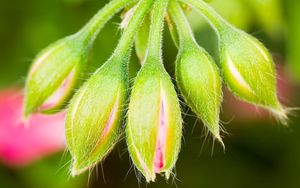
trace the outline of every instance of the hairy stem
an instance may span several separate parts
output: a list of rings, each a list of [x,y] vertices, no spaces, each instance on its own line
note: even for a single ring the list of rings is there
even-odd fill
[[[194,43],[195,41],[195,39],[190,25],[180,5],[176,0],[172,0],[169,4],[168,9],[168,11],[174,24],[175,24],[179,37],[180,48],[182,48],[184,47],[186,43]]]
[[[83,34],[84,32],[86,38],[85,39],[86,41],[89,45],[93,43],[100,31],[107,22],[108,21],[119,11],[123,8],[127,6],[136,2],[138,1],[136,0],[112,0],[96,13],[92,19],[77,33]]]
[[[222,17],[211,7],[205,2],[202,0],[179,0],[185,3],[190,5],[199,11],[206,19],[214,29],[217,33],[222,31],[224,28],[228,28],[228,27],[230,24]]]
[[[152,14],[151,19],[151,23],[149,35],[149,39],[147,55],[145,56],[150,57],[157,57],[161,58],[162,54],[162,33],[164,22],[164,16],[165,12],[168,2],[168,0],[156,0],[155,4],[154,5]]]
[[[114,52],[114,57],[123,58],[130,58],[127,56],[129,55],[133,44],[134,38],[139,28],[139,27],[142,23],[144,18],[148,12],[152,5],[153,1],[154,0],[140,0],[138,4],[136,9],[128,24],[123,33],[116,48]]]

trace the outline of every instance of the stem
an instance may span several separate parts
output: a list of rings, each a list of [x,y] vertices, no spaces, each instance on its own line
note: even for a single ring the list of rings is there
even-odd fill
[[[153,58],[161,58],[162,56],[162,38],[163,33],[162,33],[164,22],[164,16],[166,8],[168,4],[168,0],[156,0],[156,1],[153,8],[151,18],[151,23],[150,28],[148,45],[147,54],[147,58],[144,59],[146,59],[150,57]]]
[[[176,26],[177,31],[179,35],[180,48],[184,48],[185,44],[189,43],[195,43],[196,41],[193,34],[191,27],[180,5],[176,0],[171,0],[170,4],[169,5],[168,10],[173,21],[173,22]]]
[[[222,17],[212,8],[205,2],[202,0],[179,0],[190,5],[199,11],[206,19],[218,34],[220,32],[225,28],[229,28],[228,27],[230,24]]]
[[[152,6],[153,0],[140,0],[138,4],[136,9],[123,33],[115,50],[113,54],[113,55],[119,59],[122,58],[128,58],[129,55],[131,50],[135,35],[136,34],[138,30],[140,25],[142,24],[143,20],[151,6]]]
[[[109,20],[119,11],[123,8],[137,1],[135,0],[112,0],[96,13],[92,19],[77,33],[80,34],[84,34],[84,40],[90,45],[93,43],[100,31],[107,22]]]
[[[176,26],[173,20],[172,20],[169,12],[167,12],[167,16],[166,14],[165,18],[170,34],[175,46],[178,48],[179,46],[180,41],[179,40],[179,36],[178,32],[176,28]]]

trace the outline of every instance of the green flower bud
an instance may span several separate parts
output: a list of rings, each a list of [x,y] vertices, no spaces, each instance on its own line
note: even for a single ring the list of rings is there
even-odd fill
[[[278,100],[276,92],[276,76],[274,64],[271,56],[266,48],[258,40],[244,32],[229,27],[228,29],[224,29],[220,34],[220,55],[221,67],[224,79],[225,82],[232,93],[241,99],[254,104],[268,109],[279,116],[282,120],[286,119],[286,112]]]
[[[176,77],[177,83],[182,94],[185,100],[188,105],[197,116],[201,119],[204,124],[213,135],[217,139],[222,143],[222,140],[220,136],[219,119],[220,107],[222,99],[222,89],[221,78],[217,67],[210,55],[196,44],[194,43],[187,43],[179,52],[176,62]]]
[[[94,41],[100,31],[109,19],[117,12],[124,7],[136,2],[132,0],[112,0],[101,9],[98,12],[80,31],[73,35],[65,38],[51,45],[40,53],[35,59],[28,76],[26,85],[25,96],[24,115],[27,116],[31,113],[37,111],[48,113],[52,113],[56,112],[66,105],[74,90],[80,84],[79,80],[83,80],[83,67],[85,67],[87,63],[89,54]]]
[[[180,43],[179,52],[177,57],[175,70],[177,83],[185,101],[195,114],[201,119],[204,124],[217,140],[224,146],[220,135],[219,116],[222,97],[222,89],[221,78],[219,74],[219,71],[214,61],[208,53],[197,44],[187,19],[179,3],[175,1],[171,1],[169,7],[169,12],[177,28]]]
[[[137,76],[130,99],[127,122],[126,133],[127,142],[131,158],[138,169],[145,177],[148,182],[155,180],[156,173],[165,173],[167,178],[168,178],[175,164],[180,149],[182,132],[182,124],[180,108],[177,96],[170,78],[163,68],[162,64],[159,64],[152,59],[148,59]]]
[[[67,144],[73,158],[72,171],[72,175],[77,175],[94,166],[106,156],[113,147],[117,140],[122,119],[121,117],[126,103],[128,86],[127,69],[124,63],[120,63],[121,60],[117,58],[112,58],[107,62],[91,76],[91,78],[86,82],[84,84],[74,96],[69,107],[66,122],[66,136]]]
[[[45,49],[36,57],[28,75],[25,92],[25,106],[24,113],[26,117],[31,113],[36,111],[49,112],[54,112],[66,104],[66,100],[72,95],[73,89],[77,86],[82,75],[81,75],[83,68],[86,64],[88,59],[88,50],[80,35],[72,35],[56,42]]]

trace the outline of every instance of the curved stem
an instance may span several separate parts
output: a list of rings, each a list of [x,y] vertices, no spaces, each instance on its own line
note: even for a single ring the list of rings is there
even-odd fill
[[[217,33],[222,31],[224,28],[228,28],[228,27],[230,24],[222,17],[211,7],[205,2],[202,0],[179,0],[185,3],[190,5],[199,11],[206,19],[214,29]]]
[[[180,5],[176,0],[171,0],[170,4],[169,2],[168,10],[170,14],[171,18],[176,26],[176,27],[179,37],[180,48],[183,48],[183,45],[184,47],[186,43],[195,43],[196,41],[193,34],[191,27]]]
[[[153,8],[151,18],[151,22],[149,36],[147,52],[145,60],[146,59],[150,57],[153,58],[161,58],[162,56],[162,38],[163,33],[162,33],[164,22],[164,16],[166,8],[168,4],[168,0],[156,0],[156,1]]]
[[[148,11],[151,7],[153,2],[153,0],[140,0],[135,11],[123,33],[115,50],[113,54],[115,57],[128,59],[134,39],[135,35],[137,32],[139,27],[143,21],[144,18],[148,12]],[[127,61],[122,61],[125,62]]]
[[[136,2],[138,0],[112,0],[96,13],[92,19],[77,33],[79,34],[83,34],[85,42],[87,42],[89,45],[93,43],[100,31],[107,22],[109,20],[119,11],[123,8],[131,4]]]

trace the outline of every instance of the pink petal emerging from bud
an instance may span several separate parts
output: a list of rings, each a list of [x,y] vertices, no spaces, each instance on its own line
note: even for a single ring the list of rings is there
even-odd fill
[[[43,103],[39,110],[39,111],[43,112],[44,111],[48,111],[46,110],[54,108],[57,104],[62,103],[67,96],[69,91],[73,89],[72,86],[72,80],[74,77],[74,69],[67,77],[62,83],[56,91]]]
[[[64,133],[64,121],[65,115],[62,113],[51,116],[47,116],[38,114],[33,114],[30,119],[25,122],[22,119],[22,104],[23,98],[20,89],[8,89],[0,91],[0,160],[4,163],[11,166],[23,166],[29,164],[34,161],[39,159],[44,156],[63,150],[65,146]]]
[[[165,147],[166,143],[167,125],[166,115],[165,102],[164,96],[162,93],[161,108],[160,106],[159,124],[158,135],[155,153],[154,160],[154,169],[155,173],[160,173],[164,166],[165,162]]]
[[[168,179],[174,167],[180,150],[182,131],[182,125],[180,108],[177,96],[172,83],[168,76],[157,62],[146,62],[143,66],[136,79],[131,95],[128,113],[126,131],[126,136],[129,152],[132,160],[136,167],[143,175],[146,179],[146,182],[155,181],[156,177],[156,174],[165,174],[166,179]]]

